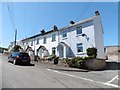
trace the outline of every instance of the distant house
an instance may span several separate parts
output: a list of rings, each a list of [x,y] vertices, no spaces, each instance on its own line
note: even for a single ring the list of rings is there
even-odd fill
[[[55,26],[54,26],[53,30],[35,35],[19,41],[20,42],[19,45],[25,50],[28,52],[28,47],[30,48],[30,52],[33,52],[35,53],[33,54],[40,56],[38,57],[43,57],[48,56],[54,53],[56,55],[60,57],[60,58],[64,58],[69,57],[67,58],[82,56],[87,56],[86,51],[86,49],[90,47],[94,47],[97,48],[98,53],[97,54],[97,58],[101,58],[103,59],[105,58],[104,51],[104,43],[103,34],[104,34],[101,21],[100,14],[97,13],[96,15],[92,17],[82,21],[75,23],[74,21],[70,21],[70,25],[59,29]]]

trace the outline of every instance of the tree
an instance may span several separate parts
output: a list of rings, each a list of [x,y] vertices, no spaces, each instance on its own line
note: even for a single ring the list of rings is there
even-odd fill
[[[0,47],[0,50],[4,50],[8,51],[8,49],[6,48]]]
[[[12,50],[14,52],[19,52],[20,50],[24,50],[20,47],[22,46],[16,45],[15,45]]]

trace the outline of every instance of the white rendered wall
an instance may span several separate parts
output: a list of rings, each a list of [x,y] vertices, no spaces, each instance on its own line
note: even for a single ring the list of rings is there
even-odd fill
[[[104,40],[103,36],[104,38],[103,34],[104,34],[101,21],[100,18],[100,16],[97,16],[94,20],[95,36],[95,40],[96,46],[95,46],[97,49],[97,58],[105,59],[104,46]]]
[[[72,54],[73,57],[82,56],[87,56],[86,53],[86,49],[93,46],[91,46],[91,43],[94,47],[95,46],[94,31],[94,26],[92,24],[94,23],[91,21],[89,22],[86,24],[87,23],[83,24],[77,25],[77,27],[80,26],[82,26],[82,33],[83,35],[83,33],[87,35],[88,38],[89,36],[89,43],[84,36],[83,38],[82,35],[81,35],[77,36],[76,31],[76,26],[75,26],[71,28],[65,29],[67,30],[62,30],[61,33],[60,38],[60,42],[64,42],[71,47],[71,48],[73,55]],[[83,52],[79,53],[77,53],[77,43],[83,43]],[[62,38],[62,32],[65,32],[63,31],[67,31],[67,38]],[[69,54],[71,53],[66,53]]]
[[[86,49],[93,46],[97,48],[98,52],[98,56],[96,57],[101,58],[105,57],[104,56],[104,44],[103,35],[103,31],[101,23],[100,18],[99,16],[96,16],[93,20],[89,21],[79,24],[73,26],[66,29],[60,31],[60,42],[64,42],[69,46],[70,46],[72,52],[71,53],[67,47],[66,52],[67,50],[66,56],[70,56],[71,55],[72,57],[83,56],[87,56],[86,51]],[[43,35],[44,36],[39,36],[28,40],[29,41],[28,44],[34,51],[35,49],[35,55],[37,55],[37,50],[40,46],[44,46],[48,51],[50,56],[52,53],[52,48],[55,47],[56,47],[56,56],[57,54],[58,38],[58,31],[54,32],[53,32]],[[89,39],[89,41],[87,41],[87,39],[81,35],[77,36],[76,31],[76,27],[78,27],[81,26],[82,28],[82,34],[86,34]],[[79,53],[77,53],[77,43],[82,43],[83,45],[83,52]],[[67,38],[62,38],[62,34],[65,30],[67,33]],[[56,34],[56,41],[52,42],[52,34]],[[43,38],[46,37],[47,37],[47,43],[45,44],[43,44]],[[33,39],[34,41],[33,46],[31,46],[31,40]],[[35,44],[37,43],[37,38],[39,38],[39,44]],[[61,52],[60,52],[61,54],[63,53]],[[62,49],[61,51],[63,51]]]

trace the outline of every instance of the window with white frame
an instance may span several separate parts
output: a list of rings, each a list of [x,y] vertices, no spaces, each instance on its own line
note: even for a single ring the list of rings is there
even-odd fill
[[[36,44],[39,44],[39,38],[37,38],[37,40]]]
[[[31,40],[31,46],[33,46],[33,40]]]
[[[26,41],[26,45],[28,45],[28,41]]]
[[[52,34],[52,42],[55,41],[56,41],[56,34]]]
[[[82,27],[80,26],[81,27],[76,27],[76,34],[78,35],[82,34]]]
[[[77,46],[77,53],[83,52],[83,44],[82,43],[78,43]]]
[[[56,54],[56,48],[54,46],[52,49],[52,54]]]
[[[66,38],[67,36],[67,32],[63,32],[62,37],[62,38]]]
[[[48,38],[44,37],[43,40],[43,44],[46,44],[47,43],[46,39]]]

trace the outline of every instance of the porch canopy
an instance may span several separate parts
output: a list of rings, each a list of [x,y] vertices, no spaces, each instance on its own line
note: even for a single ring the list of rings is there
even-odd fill
[[[44,47],[46,46],[41,46],[37,49],[37,53],[41,48],[44,52],[44,50],[48,50]]]
[[[57,53],[60,58],[65,58],[69,56],[70,56],[69,53],[70,46],[64,42],[60,42],[57,48],[57,52],[59,53]]]
[[[27,47],[26,51],[33,51],[33,52],[35,51],[31,48],[33,47],[28,46]]]
[[[58,46],[61,45],[66,47],[69,48],[70,46],[64,42],[60,42]]]
[[[37,54],[38,56],[43,58],[44,57],[48,57],[49,56],[49,52],[48,51],[45,47],[46,46],[40,46],[37,50]]]

